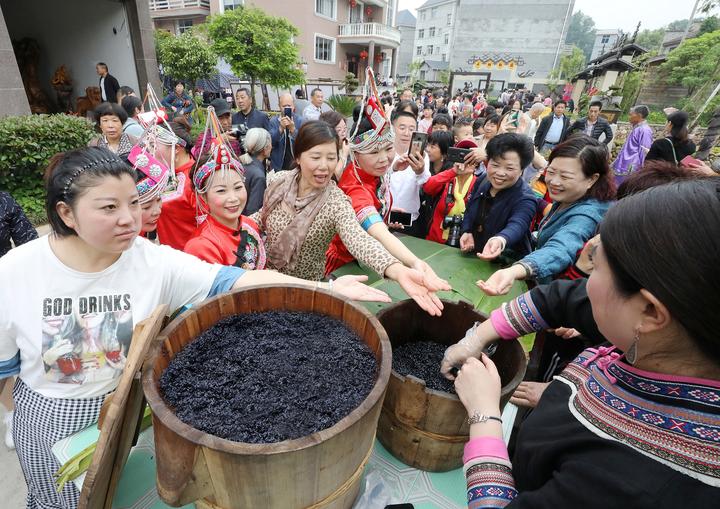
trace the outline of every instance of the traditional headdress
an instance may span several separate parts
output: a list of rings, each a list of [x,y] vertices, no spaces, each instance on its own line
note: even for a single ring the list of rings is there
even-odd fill
[[[355,125],[349,140],[349,148],[351,153],[369,153],[375,150],[379,144],[390,143],[394,143],[394,130],[384,111],[379,99],[375,82],[375,78],[372,70],[369,66],[366,70],[366,79],[363,89],[363,96],[361,106],[361,113]],[[374,128],[358,135],[359,126],[361,122],[363,114]]]
[[[210,156],[206,163],[195,169],[193,176],[193,182],[197,198],[197,213],[198,225],[203,219],[208,212],[207,206],[199,195],[206,193],[210,180],[210,176],[218,172],[236,172],[244,178],[245,170],[229,144],[225,143],[218,118],[213,107],[209,106],[207,112],[207,118],[204,132],[210,133],[203,138],[200,153],[204,153],[204,148],[207,143],[210,147]]]

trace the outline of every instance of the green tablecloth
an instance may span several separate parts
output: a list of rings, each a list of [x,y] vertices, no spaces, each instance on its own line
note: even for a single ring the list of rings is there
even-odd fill
[[[481,260],[474,255],[464,254],[458,249],[442,244],[408,236],[398,236],[404,245],[417,256],[429,264],[439,277],[447,280],[452,287],[453,291],[437,293],[441,298],[453,301],[465,300],[484,313],[488,314],[503,303],[527,291],[527,287],[524,281],[517,281],[507,295],[492,297],[485,295],[475,284],[478,279],[486,280],[489,276],[502,267],[502,265]],[[336,270],[333,274],[339,276],[350,274],[363,274],[369,277],[368,284],[389,294],[393,301],[403,300],[408,298],[396,282],[380,279],[377,274],[355,262],[351,262]],[[365,307],[374,313],[389,305],[378,303],[364,303]]]

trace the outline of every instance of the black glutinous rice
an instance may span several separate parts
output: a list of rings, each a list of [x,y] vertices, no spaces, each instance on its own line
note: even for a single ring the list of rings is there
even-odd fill
[[[361,339],[339,320],[315,313],[272,311],[237,315],[223,319],[200,335],[175,356],[160,378],[160,389],[167,403],[172,406],[180,420],[204,432],[233,441],[252,443],[270,443],[299,438],[331,427],[357,407],[368,396],[375,382],[377,368],[374,355]]]
[[[447,346],[433,341],[418,341],[404,344],[393,349],[392,367],[397,373],[404,376],[411,375],[419,379],[424,380],[427,388],[439,391],[455,394],[454,383],[443,376],[440,372],[440,365]]]

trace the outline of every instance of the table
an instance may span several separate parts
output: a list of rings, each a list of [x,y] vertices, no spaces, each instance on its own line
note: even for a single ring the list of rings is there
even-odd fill
[[[391,503],[411,502],[416,509],[462,509],[466,507],[466,483],[462,468],[442,473],[424,472],[408,466],[395,459],[377,440],[364,475],[376,472],[380,475],[391,498]],[[488,297],[475,285],[475,281],[489,277],[501,265],[481,260],[474,256],[461,253],[459,249],[417,238],[401,235],[400,240],[416,255],[427,262],[440,277],[447,280],[454,289],[449,292],[439,292],[439,297],[452,301],[465,300],[487,315],[501,304],[519,295],[527,290],[525,282],[517,281],[507,296]],[[137,445],[132,449],[116,491],[113,509],[169,509],[158,497],[155,485],[154,443],[152,427],[140,434]],[[53,452],[62,464],[98,439],[99,433],[98,428],[94,425],[54,444]],[[362,274],[369,276],[368,284],[387,292],[395,302],[409,298],[395,282],[381,279],[369,269],[352,262],[335,271],[333,275]],[[508,443],[518,408],[508,403],[502,413],[504,441]],[[363,303],[368,310],[375,313],[389,305],[385,303]],[[528,352],[534,336],[530,336],[520,340]],[[84,475],[74,481],[80,490]],[[184,509],[193,509],[195,505],[186,505]]]

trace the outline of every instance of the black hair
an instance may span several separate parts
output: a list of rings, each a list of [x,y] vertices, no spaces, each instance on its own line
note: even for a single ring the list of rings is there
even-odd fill
[[[125,110],[122,106],[118,105],[117,103],[103,102],[96,107],[94,111],[95,119],[99,126],[101,118],[105,116],[115,116],[119,118],[123,125],[127,120],[128,116]]]
[[[190,155],[194,142],[194,141],[189,131],[186,126],[178,122],[172,121],[168,125],[172,130],[175,135],[180,138],[185,142],[184,150]]]
[[[305,97],[305,95],[302,89],[297,89],[295,92],[295,97],[298,99],[304,99]]]
[[[143,103],[141,99],[135,96],[124,96],[121,102],[121,106],[126,113],[127,117],[131,117],[135,115],[135,110],[138,109],[142,112],[143,107]]]
[[[644,105],[638,105],[631,108],[631,112],[633,112],[637,113],[641,115],[644,120],[648,117],[650,111],[648,107]]]
[[[580,162],[583,174],[588,178],[597,173],[600,177],[588,190],[585,196],[602,201],[614,200],[616,193],[616,187],[613,174],[609,165],[609,153],[606,145],[591,137],[584,134],[575,134],[565,141],[556,146],[549,155],[548,163],[559,157],[576,159]]]
[[[109,72],[109,70],[108,65],[104,62],[99,62],[95,65],[97,66],[101,66],[105,68],[105,70]]]
[[[503,158],[507,152],[516,152],[520,160],[521,169],[523,169],[531,163],[534,156],[534,148],[533,144],[527,136],[515,133],[504,133],[493,137],[488,143],[486,147],[487,156],[489,160],[497,160],[497,158]]]
[[[601,110],[602,108],[602,102],[600,101],[594,101],[589,104],[588,109],[594,107],[599,107]]]
[[[646,160],[640,170],[632,172],[617,188],[616,199],[619,200],[647,189],[679,180],[698,178],[697,174],[671,162],[658,159],[653,160]]]
[[[485,118],[481,117],[477,117],[472,123],[473,133],[478,133],[479,130],[483,127],[485,122]]]
[[[54,233],[61,237],[77,235],[74,229],[67,226],[61,218],[57,210],[58,203],[63,202],[73,209],[77,201],[88,189],[97,185],[100,179],[107,177],[114,177],[118,179],[127,174],[135,183],[136,179],[136,171],[122,159],[107,148],[99,147],[86,147],[63,153],[58,153],[51,158],[45,173],[46,187],[46,211],[48,219]]]
[[[447,115],[449,114],[448,108],[444,107],[437,108],[436,113],[436,115],[440,114]]]
[[[451,131],[433,131],[428,138],[428,144],[438,145],[443,158],[447,156],[448,148],[454,146],[454,137]]]
[[[435,106],[433,104],[429,103],[424,106],[423,111],[427,109],[433,111],[435,110]]]
[[[184,87],[186,86],[185,82],[181,80],[178,80],[173,82],[173,88],[178,87],[176,86],[181,85]]]
[[[245,87],[241,87],[235,92],[235,96],[237,96],[238,93],[243,92],[247,95],[250,96],[250,91],[249,89]]]
[[[129,96],[130,94],[134,94],[135,92],[133,88],[128,86],[121,86],[120,88],[120,92],[123,97]]]
[[[501,117],[495,113],[496,114],[491,114],[486,117],[484,123],[484,125],[490,124],[494,124],[500,126],[501,122]]]
[[[667,117],[672,126],[671,129],[671,136],[676,139],[685,142],[688,138],[688,131],[687,126],[689,118],[687,113],[683,111],[678,111],[671,114]]]
[[[397,111],[403,111],[409,108],[416,119],[419,113],[418,107],[415,101],[409,100],[401,100],[396,106],[393,113]],[[390,120],[394,120],[394,118]]]
[[[316,93],[317,92],[322,92],[322,89],[315,87],[317,88],[312,89],[310,95],[312,98]]]
[[[567,108],[567,102],[561,98],[554,103],[553,108],[557,107],[560,104],[564,104]]]
[[[394,123],[397,119],[401,117],[405,117],[413,119],[414,122],[417,122],[417,115],[408,111],[396,108],[392,113],[391,118],[391,122]]]
[[[716,364],[720,363],[720,339],[717,334],[720,323],[720,315],[715,309],[720,298],[720,288],[714,276],[717,264],[717,254],[720,250],[720,187],[718,178],[679,181],[655,187],[625,198],[609,209],[600,226],[602,245],[616,288],[621,295],[628,297],[644,288],[666,306],[673,318],[684,328],[695,345]]]
[[[450,116],[446,114],[438,112],[434,117],[431,124],[433,127],[437,125],[445,125],[448,129],[448,130],[452,129],[453,124],[452,120]]]

